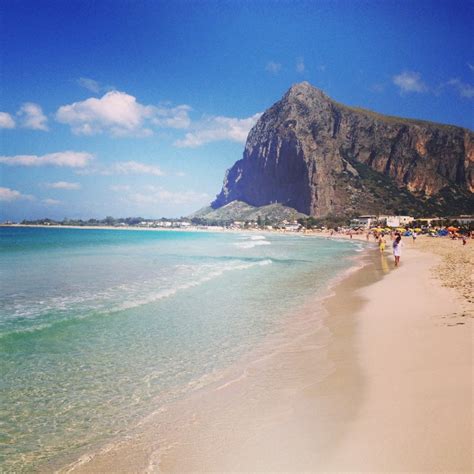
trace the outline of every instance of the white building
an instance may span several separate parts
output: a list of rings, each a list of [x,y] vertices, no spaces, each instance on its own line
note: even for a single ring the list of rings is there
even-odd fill
[[[449,217],[447,218],[451,220],[455,220],[460,224],[469,224],[473,222],[474,222],[474,216],[472,215],[462,215],[458,216]]]
[[[402,227],[408,225],[414,221],[414,217],[408,216],[387,216],[386,221],[386,225],[389,227]]]
[[[360,216],[357,218],[351,220],[350,225],[353,228],[361,227],[365,228],[369,228],[377,224],[378,220],[377,216],[373,215],[367,215],[365,216]]]
[[[295,232],[299,230],[301,226],[298,224],[286,224],[285,226],[284,224],[284,229],[288,231]]]

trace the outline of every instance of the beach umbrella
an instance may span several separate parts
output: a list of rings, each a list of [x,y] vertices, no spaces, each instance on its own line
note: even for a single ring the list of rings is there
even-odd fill
[[[396,230],[399,232],[404,232],[405,230],[405,228],[398,227]]]
[[[415,228],[414,231],[416,232],[420,232],[423,230],[420,228]]]
[[[460,229],[453,226],[451,226],[446,229],[450,232],[456,232]]]

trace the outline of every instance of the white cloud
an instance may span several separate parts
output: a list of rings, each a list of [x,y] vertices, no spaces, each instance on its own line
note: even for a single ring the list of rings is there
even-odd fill
[[[250,130],[255,124],[262,114],[258,113],[250,117],[242,119],[221,116],[205,117],[199,122],[194,125],[195,130],[186,134],[184,138],[176,141],[175,145],[179,147],[187,147],[194,148],[210,142],[225,140],[229,140],[240,143],[244,143]]]
[[[281,70],[282,66],[280,63],[272,62],[274,61],[269,61],[266,65],[265,69],[266,71],[271,73],[272,74],[278,74]]]
[[[179,192],[170,191],[160,186],[150,185],[142,185],[133,187],[129,185],[110,185],[109,189],[115,192],[122,193],[121,199],[129,203],[141,205],[160,204],[185,205],[188,204],[203,204],[209,201],[210,197],[207,193],[197,192],[190,190]]]
[[[470,63],[467,63],[469,69],[473,72],[474,72],[474,65]]]
[[[296,66],[296,71],[301,74],[305,72],[305,66],[304,59],[301,57],[297,59]]]
[[[60,122],[70,125],[74,134],[90,135],[107,132],[114,136],[135,135],[146,135],[151,133],[151,131],[143,127],[144,120],[152,116],[153,108],[149,106],[145,106],[137,102],[135,97],[119,91],[110,91],[101,98],[90,98],[84,101],[62,106],[58,110],[56,114],[56,119]]]
[[[0,156],[0,163],[12,166],[46,166],[48,165],[53,166],[79,168],[83,168],[88,165],[94,156],[86,152],[63,151],[65,152],[61,152],[53,153],[40,156],[32,155]]]
[[[180,129],[189,127],[191,123],[190,119],[189,114],[191,107],[184,105],[180,105],[172,108],[167,108],[162,106],[154,108],[154,113],[155,115],[152,120],[153,124],[161,127],[174,128]]]
[[[58,181],[58,182],[49,183],[45,183],[45,187],[51,189],[74,190],[78,190],[81,189],[81,185],[78,183],[62,181]]]
[[[18,200],[34,200],[34,197],[30,195],[26,195],[16,190],[4,187],[0,187],[0,201],[9,202],[15,201]]]
[[[94,174],[106,176],[117,175],[138,175],[140,174],[158,176],[164,176],[165,174],[160,167],[131,160],[129,161],[121,161],[112,163],[107,165],[99,164],[96,166],[77,171],[77,174],[84,175],[94,175]]]
[[[100,86],[98,82],[94,80],[89,78],[82,77],[77,80],[78,85],[94,93],[98,94],[100,91]]]
[[[149,185],[148,186],[142,187],[140,191],[136,192],[131,192],[126,195],[126,199],[130,202],[137,204],[167,204],[180,205],[198,203],[198,204],[206,202],[209,200],[209,195],[205,193],[202,193],[189,190],[182,192],[173,192],[157,186]]]
[[[420,73],[414,72],[406,71],[392,77],[392,82],[399,88],[401,93],[408,93],[413,92],[420,93],[425,92],[429,89],[423,81],[422,81]]]
[[[61,201],[55,199],[47,198],[45,200],[44,198],[41,202],[47,205],[57,205],[61,204]]]
[[[147,174],[157,176],[163,176],[164,172],[157,166],[143,163],[135,161],[125,161],[123,162],[117,162],[112,165],[109,169],[110,172],[114,174]]]
[[[68,105],[61,106],[56,113],[56,118],[59,122],[67,124],[71,127],[73,133],[80,135],[91,135],[103,133],[107,133],[113,136],[148,136],[153,133],[148,125],[173,128],[187,128],[190,123],[189,115],[190,107],[186,105],[171,107],[147,105],[140,104],[134,96],[114,90],[106,93],[100,98],[91,98]]]
[[[15,122],[12,116],[8,113],[4,112],[0,112],[0,128],[4,128],[9,129],[15,128]]]
[[[474,98],[474,86],[473,86],[469,84],[465,83],[458,79],[452,79],[447,82],[447,85],[454,87],[458,92],[461,97],[466,98]]]
[[[23,128],[27,128],[31,129],[36,130],[48,131],[47,121],[47,117],[43,114],[42,109],[38,104],[27,102],[22,105],[17,114],[20,120],[20,124]]]

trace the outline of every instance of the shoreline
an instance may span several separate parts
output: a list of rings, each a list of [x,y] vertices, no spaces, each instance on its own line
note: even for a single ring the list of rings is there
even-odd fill
[[[366,394],[357,417],[349,424],[344,441],[335,454],[320,465],[319,469],[326,471],[345,471],[354,469],[366,471],[453,472],[472,472],[473,464],[472,452],[473,426],[472,398],[473,392],[472,380],[473,320],[472,304],[465,305],[461,292],[441,285],[441,281],[433,275],[433,269],[439,266],[442,260],[427,249],[423,252],[412,244],[402,257],[402,266],[382,280],[358,292],[366,300],[362,310],[357,313],[356,354],[366,379]]]
[[[271,401],[273,408],[261,407],[252,413],[260,422],[216,428],[199,429],[181,449],[175,448],[161,459],[162,472],[203,471],[231,471],[346,472],[351,471],[472,472],[472,357],[473,313],[465,309],[458,292],[442,286],[439,280],[433,278],[432,271],[440,262],[440,258],[409,247],[404,253],[402,266],[379,277],[385,266],[367,267],[343,280],[335,290],[335,295],[325,303],[329,313],[325,323],[332,335],[328,345],[327,360],[333,363],[333,369],[322,379],[307,377],[312,374],[309,365],[301,372],[299,364],[313,364],[319,362],[314,351],[308,359],[296,345],[292,350],[301,356],[291,361],[293,372],[307,378],[305,387],[299,390],[291,379],[273,389],[281,394]],[[217,451],[216,441],[223,438],[231,440]],[[261,416],[261,409],[270,411],[270,415]],[[240,438],[231,432],[242,430]],[[285,389],[293,392],[291,396],[286,395]]]
[[[430,251],[423,253],[409,246],[404,252],[401,267],[393,271],[393,263],[387,253],[382,257],[373,249],[370,264],[348,275],[336,284],[331,295],[323,303],[329,314],[323,318],[324,328],[308,328],[308,334],[301,334],[279,354],[273,354],[247,369],[241,375],[195,397],[167,408],[170,412],[150,423],[148,431],[121,446],[109,446],[92,458],[83,458],[81,464],[65,466],[59,472],[113,472],[254,471],[411,471],[469,472],[472,468],[470,441],[472,437],[472,317],[458,293],[441,285],[431,274],[441,260]],[[407,303],[396,309],[403,297],[410,299],[407,311]],[[167,442],[164,447],[158,435],[167,433]]]
[[[156,413],[152,413],[141,422],[138,430],[130,429],[128,437],[110,440],[108,443],[97,446],[81,456],[67,456],[66,463],[60,459],[53,460],[40,468],[40,472],[102,472],[106,471],[121,472],[149,472],[149,458],[155,467],[162,462],[155,460],[163,455],[167,456],[168,449],[163,446],[163,442],[173,445],[184,432],[175,432],[176,424],[181,428],[188,425],[190,420],[195,418],[196,403],[205,405],[203,412],[212,412],[212,401],[216,394],[239,391],[239,384],[247,379],[250,373],[260,370],[262,365],[267,365],[269,359],[280,356],[280,352],[293,351],[294,340],[299,340],[303,344],[314,345],[314,341],[305,342],[310,334],[318,341],[315,353],[322,364],[312,372],[318,379],[326,376],[332,369],[325,363],[322,351],[326,352],[327,340],[330,335],[323,323],[326,316],[321,314],[324,309],[325,302],[331,297],[341,281],[351,277],[369,264],[367,260],[372,246],[367,246],[364,252],[358,251],[349,259],[350,266],[328,281],[327,286],[315,296],[310,296],[300,309],[286,315],[283,321],[279,321],[276,332],[271,333],[261,342],[229,367],[220,369],[216,376],[205,377],[204,384],[181,399],[158,409]],[[158,425],[169,427],[169,431],[161,429]],[[308,312],[312,313],[308,319]],[[306,381],[302,379],[305,386]]]

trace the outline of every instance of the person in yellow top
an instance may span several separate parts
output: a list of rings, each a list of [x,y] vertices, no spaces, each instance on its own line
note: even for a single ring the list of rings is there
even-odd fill
[[[385,249],[386,242],[383,236],[381,235],[380,234],[378,241],[379,249],[381,253],[383,253]]]

